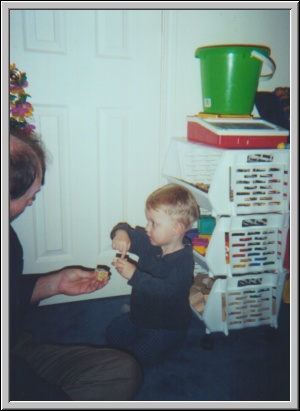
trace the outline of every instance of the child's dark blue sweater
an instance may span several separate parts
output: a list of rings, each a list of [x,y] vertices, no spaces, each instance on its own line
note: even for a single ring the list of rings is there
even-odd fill
[[[139,327],[159,329],[178,330],[187,328],[191,317],[191,310],[189,302],[189,294],[193,281],[194,262],[192,245],[188,239],[184,237],[184,248],[178,251],[162,256],[162,250],[160,246],[152,246],[146,234],[145,229],[138,227],[134,229],[125,223],[120,223],[112,229],[111,238],[114,237],[116,230],[121,229],[125,230],[129,235],[131,242],[131,247],[129,251],[139,257],[137,268],[128,283],[132,288],[130,303],[130,310],[131,318],[134,324]]]

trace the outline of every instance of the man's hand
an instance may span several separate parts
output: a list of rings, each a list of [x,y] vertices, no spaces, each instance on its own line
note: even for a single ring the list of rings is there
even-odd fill
[[[97,273],[92,270],[85,270],[77,268],[64,268],[60,273],[61,277],[60,281],[58,285],[58,294],[73,295],[78,295],[93,292],[104,287],[108,283],[109,279],[101,282],[97,280]]]
[[[31,299],[31,303],[34,303],[49,297],[59,294],[63,294],[71,296],[79,295],[93,292],[106,286],[110,278],[102,282],[97,280],[97,274],[95,270],[79,268],[77,267],[66,267],[57,272],[43,275],[38,280],[33,291]]]

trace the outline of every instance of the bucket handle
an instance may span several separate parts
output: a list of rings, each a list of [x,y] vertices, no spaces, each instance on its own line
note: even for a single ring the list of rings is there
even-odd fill
[[[260,60],[267,65],[267,66],[271,71],[271,73],[269,74],[262,75],[260,76],[260,80],[266,81],[272,78],[274,74],[276,66],[275,65],[271,59],[260,53],[255,50],[253,50],[251,54],[251,57],[254,57]]]

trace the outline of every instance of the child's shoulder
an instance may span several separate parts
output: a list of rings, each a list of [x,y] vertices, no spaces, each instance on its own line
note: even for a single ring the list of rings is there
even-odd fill
[[[177,262],[178,261],[187,261],[191,259],[193,260],[194,259],[193,254],[193,248],[191,244],[184,244],[182,248],[172,253],[170,253],[171,259]]]
[[[194,259],[193,248],[191,244],[185,244],[182,250],[182,252],[180,256],[179,261],[182,261],[183,264],[189,264],[192,262],[194,265]]]

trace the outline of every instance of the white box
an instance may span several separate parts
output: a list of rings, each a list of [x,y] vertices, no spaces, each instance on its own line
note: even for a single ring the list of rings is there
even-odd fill
[[[290,149],[238,149],[234,150],[217,148],[198,143],[189,142],[186,138],[173,138],[170,143],[165,160],[162,173],[164,178],[171,182],[183,185],[192,191],[200,207],[207,209],[214,215],[235,215],[269,213],[289,213],[290,185]]]
[[[286,276],[286,269],[280,273],[274,274],[248,275],[223,279],[219,278],[214,283],[206,303],[203,313],[201,315],[191,306],[193,313],[206,325],[207,333],[218,332],[222,332],[228,336],[229,330],[242,329],[248,327],[254,327],[262,325],[269,325],[275,328],[279,327],[277,321],[281,303],[284,284]]]
[[[225,217],[221,217],[217,218],[216,226],[212,234],[205,256],[200,255],[197,251],[194,250],[195,261],[208,271],[210,277],[222,275],[230,277],[237,275],[267,272],[281,272],[283,268],[289,224],[289,213],[283,214],[275,214],[262,214]]]

